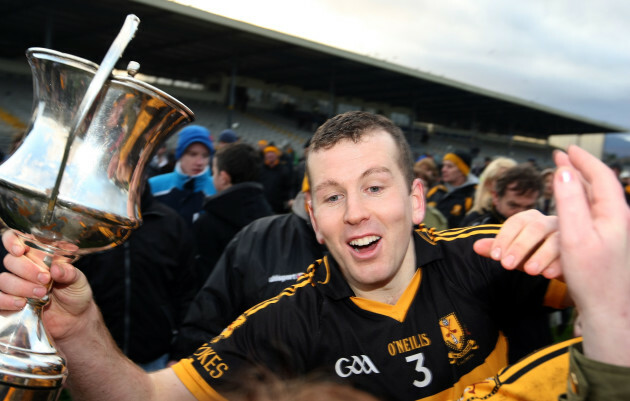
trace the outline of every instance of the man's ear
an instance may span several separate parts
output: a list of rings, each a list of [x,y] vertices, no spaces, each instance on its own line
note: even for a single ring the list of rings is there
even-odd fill
[[[492,190],[491,192],[493,205],[496,207],[499,201],[499,198],[495,190]]]
[[[219,170],[219,175],[218,177],[223,185],[223,187],[227,187],[227,186],[231,185],[231,176],[225,170],[221,170],[220,172]]]
[[[424,192],[421,180],[415,179],[412,184],[410,198],[411,196],[412,208],[412,220],[414,225],[418,225],[423,221],[425,214],[425,201]]]
[[[315,232],[318,243],[324,244],[324,239],[320,232],[314,213],[312,205],[312,199],[310,191],[305,191],[305,203],[310,219],[314,232]]]

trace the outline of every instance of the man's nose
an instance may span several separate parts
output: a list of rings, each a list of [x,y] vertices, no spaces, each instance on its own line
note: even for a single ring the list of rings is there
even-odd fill
[[[358,224],[365,220],[369,218],[369,213],[367,207],[366,209],[365,201],[361,195],[355,194],[351,195],[347,193],[345,206],[344,221],[349,224]]]

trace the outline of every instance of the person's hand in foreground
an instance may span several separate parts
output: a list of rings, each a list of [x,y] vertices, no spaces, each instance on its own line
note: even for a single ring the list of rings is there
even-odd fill
[[[576,146],[568,148],[568,154],[557,152],[555,158],[558,168],[554,178],[554,189],[559,220],[562,271],[572,297],[580,314],[584,353],[587,358],[614,365],[630,366],[630,212],[626,202],[622,187],[612,171],[598,159]]]

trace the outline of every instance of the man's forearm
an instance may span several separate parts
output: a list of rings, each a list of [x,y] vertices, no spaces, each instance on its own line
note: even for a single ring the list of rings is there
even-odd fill
[[[86,321],[79,332],[73,333],[72,337],[61,340],[56,343],[58,347],[67,359],[69,374],[67,383],[74,398],[84,400],[154,400],[152,382],[147,374],[122,354],[113,340],[102,319],[101,313],[93,302],[86,317]]]
[[[590,314],[596,316],[582,316],[581,329],[581,334],[584,338],[583,345],[584,355],[590,359],[604,363],[620,366],[630,367],[630,335],[630,317],[624,318],[614,318],[617,316],[628,316],[628,313],[620,313],[608,315],[603,312],[596,314]],[[625,305],[620,308],[629,308]]]

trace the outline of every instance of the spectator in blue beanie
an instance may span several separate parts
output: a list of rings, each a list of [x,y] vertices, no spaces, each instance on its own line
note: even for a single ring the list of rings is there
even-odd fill
[[[182,129],[179,134],[175,155],[177,162],[173,172],[156,176],[149,179],[149,184],[155,199],[176,210],[185,220],[191,226],[202,206],[206,196],[210,196],[216,193],[210,169],[210,163],[211,157],[214,152],[214,147],[210,137],[210,131],[202,126],[191,125]]]

